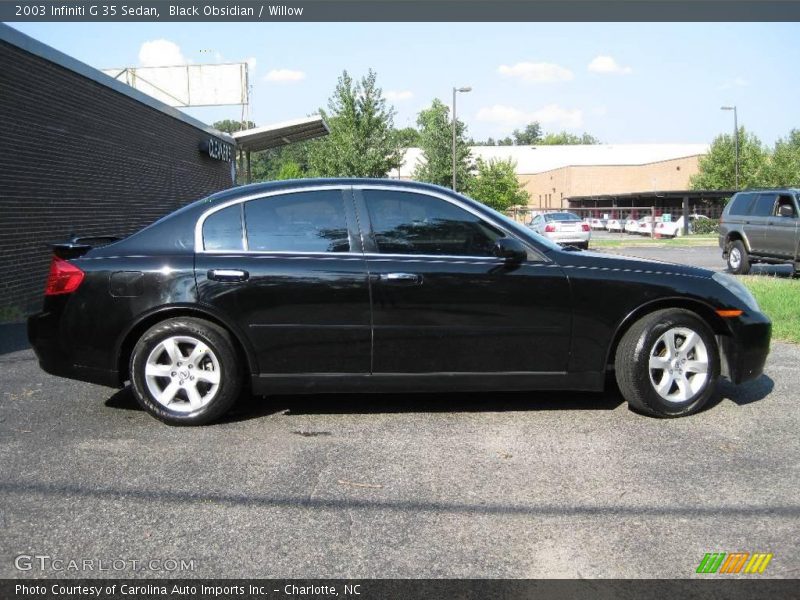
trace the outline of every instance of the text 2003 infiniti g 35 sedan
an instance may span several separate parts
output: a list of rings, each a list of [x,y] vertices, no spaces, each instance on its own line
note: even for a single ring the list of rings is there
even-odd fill
[[[75,242],[56,246],[42,312],[29,318],[29,337],[44,370],[54,374],[116,387],[130,380],[135,397],[149,413],[170,424],[202,424],[216,419],[231,407],[246,382],[255,393],[493,390],[603,390],[607,371],[614,369],[621,393],[636,411],[672,418],[697,411],[710,399],[721,373],[737,384],[760,375],[768,352],[771,326],[746,288],[734,278],[702,269],[561,248],[484,205],[440,187],[400,181],[341,179],[256,184],[220,192],[183,208],[122,241],[95,248]]]

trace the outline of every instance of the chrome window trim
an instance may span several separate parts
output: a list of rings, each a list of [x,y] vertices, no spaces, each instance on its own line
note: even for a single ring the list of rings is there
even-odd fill
[[[296,193],[329,190],[381,190],[430,196],[447,202],[490,224],[507,235],[519,240],[519,236],[488,216],[483,214],[472,207],[446,194],[434,190],[410,188],[377,183],[375,184],[329,184],[315,185],[257,193],[229,200],[204,212],[198,219],[195,228],[195,252],[205,254],[224,254],[318,256],[381,258],[464,260],[499,261],[496,257],[486,256],[404,254],[390,254],[354,252],[315,252],[232,250],[205,250],[202,231],[206,219],[211,215],[230,206],[259,199]],[[552,261],[525,240],[520,240],[539,257],[536,263],[548,263]],[[242,223],[243,233],[246,242],[246,224],[243,217]],[[359,234],[363,234],[359,223]]]

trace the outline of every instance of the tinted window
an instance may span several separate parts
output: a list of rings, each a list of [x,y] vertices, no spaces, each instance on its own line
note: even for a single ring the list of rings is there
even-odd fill
[[[755,198],[755,194],[738,194],[733,198],[729,212],[730,215],[745,215],[749,213]]]
[[[322,190],[318,191],[293,193],[250,201],[245,204],[245,219],[249,251],[331,252],[348,252],[350,247],[342,194],[341,190]]]
[[[207,217],[203,225],[203,242],[205,250],[243,250],[243,243],[241,213],[241,206],[237,204],[216,212]]]
[[[374,235],[379,251],[383,253],[459,256],[492,256],[495,241],[504,235],[474,215],[449,202],[429,196],[405,192],[365,190],[364,195],[367,205]]]
[[[759,194],[751,214],[753,216],[768,216],[772,215],[775,202],[777,198],[776,194],[772,193],[770,194]]]
[[[795,209],[793,201],[791,196],[780,196],[774,208],[773,212],[773,216],[780,216],[780,208],[783,206],[787,206],[791,208],[792,215],[795,213]]]

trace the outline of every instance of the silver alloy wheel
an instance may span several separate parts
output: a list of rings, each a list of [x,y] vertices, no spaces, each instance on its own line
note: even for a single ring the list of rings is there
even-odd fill
[[[145,364],[145,381],[151,395],[161,405],[173,411],[184,413],[192,412],[205,406],[215,397],[219,388],[221,377],[219,361],[212,350],[204,342],[189,336],[173,336],[161,341],[151,352]]]
[[[729,253],[729,264],[732,270],[737,270],[741,267],[742,258],[741,253],[738,248],[732,248]]]
[[[662,334],[653,345],[649,355],[649,378],[656,392],[664,399],[670,402],[684,402],[699,393],[708,382],[710,365],[708,350],[700,335],[695,331],[685,327],[674,327]]]

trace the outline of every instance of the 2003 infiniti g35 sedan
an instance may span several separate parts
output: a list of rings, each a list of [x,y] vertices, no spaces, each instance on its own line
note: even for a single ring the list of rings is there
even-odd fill
[[[139,403],[154,416],[170,424],[204,424],[229,410],[246,383],[254,393],[498,390],[602,390],[609,370],[614,370],[620,390],[634,410],[655,416],[676,417],[698,411],[709,399],[721,374],[738,384],[761,374],[768,353],[771,325],[745,287],[731,276],[696,268],[562,248],[479,203],[437,186],[390,180],[333,179],[255,184],[220,192],[185,207],[121,241],[94,248],[79,240],[55,246],[42,312],[29,318],[29,337],[43,369],[52,374],[118,387],[129,381]]]

